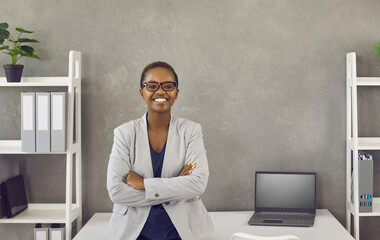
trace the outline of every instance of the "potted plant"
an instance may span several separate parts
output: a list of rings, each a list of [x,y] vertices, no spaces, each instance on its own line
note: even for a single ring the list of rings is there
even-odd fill
[[[25,57],[40,59],[34,52],[33,48],[23,44],[28,43],[38,43],[39,41],[35,39],[21,38],[22,33],[30,34],[34,31],[30,31],[20,28],[15,29],[19,32],[17,38],[16,38],[7,30],[9,25],[5,22],[2,23],[0,23],[0,51],[3,50],[3,53],[7,54],[11,56],[11,64],[4,65],[4,67],[8,83],[9,82],[20,82],[23,68],[24,66],[20,64],[17,64],[17,62],[20,58]],[[4,44],[6,39],[10,44],[9,46]]]
[[[374,50],[374,51],[380,55],[380,41],[378,41]]]

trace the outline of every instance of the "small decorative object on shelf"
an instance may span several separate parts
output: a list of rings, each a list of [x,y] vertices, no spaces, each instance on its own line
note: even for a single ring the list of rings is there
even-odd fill
[[[39,41],[35,39],[21,38],[21,35],[24,33],[30,34],[34,31],[30,31],[20,28],[15,29],[19,32],[17,38],[15,37],[7,30],[9,25],[5,22],[0,23],[0,51],[3,50],[6,52],[2,52],[11,56],[11,64],[4,65],[4,68],[8,82],[20,82],[23,69],[24,66],[20,64],[17,64],[17,62],[20,58],[25,57],[40,59],[40,57],[35,54],[33,48],[29,46],[21,44],[30,43],[38,43]],[[4,44],[5,40],[10,41],[10,46]]]
[[[18,175],[16,176],[11,178],[1,184],[2,190],[2,197],[4,198],[5,206],[5,211],[8,218],[11,218],[18,214],[24,210],[28,207],[28,204],[25,191],[25,187],[24,180],[22,175]]]

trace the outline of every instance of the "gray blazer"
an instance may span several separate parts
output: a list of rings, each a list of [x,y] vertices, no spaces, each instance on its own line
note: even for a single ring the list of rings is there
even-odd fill
[[[146,117],[146,113],[142,118],[122,124],[114,130],[114,141],[109,161],[107,175],[107,188],[111,199],[114,204],[113,213],[108,226],[107,235],[110,240],[135,240],[140,233],[147,219],[152,205],[163,204],[164,207],[180,236],[184,240],[192,240],[199,239],[211,233],[214,228],[208,213],[199,196],[205,191],[209,174],[206,152],[203,142],[201,126],[194,122],[173,116],[171,117],[162,171],[161,178],[154,178],[150,153]],[[144,178],[145,190],[137,190],[126,184],[124,180],[129,171],[133,171]],[[190,161],[196,162],[196,167],[189,176],[178,176],[184,165]]]

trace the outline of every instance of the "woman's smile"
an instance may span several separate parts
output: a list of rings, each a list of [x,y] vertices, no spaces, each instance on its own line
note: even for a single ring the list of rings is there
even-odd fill
[[[163,98],[156,98],[152,100],[154,101],[154,102],[162,104],[162,103],[166,103],[167,101],[167,99]]]
[[[159,104],[163,104],[167,102],[169,102],[170,98],[170,97],[165,95],[161,95],[155,94],[157,95],[152,97],[152,101]]]

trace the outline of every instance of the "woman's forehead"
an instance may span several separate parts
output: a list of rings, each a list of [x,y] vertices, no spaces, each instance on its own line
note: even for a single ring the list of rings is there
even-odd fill
[[[161,67],[156,67],[147,71],[145,74],[144,82],[147,81],[160,81],[158,82],[165,81],[175,81],[174,74],[169,70],[165,68]]]

